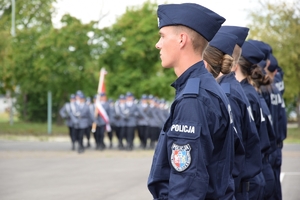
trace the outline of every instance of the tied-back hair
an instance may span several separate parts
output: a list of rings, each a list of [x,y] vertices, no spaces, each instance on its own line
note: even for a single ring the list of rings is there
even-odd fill
[[[231,72],[231,70],[233,62],[233,58],[229,55],[224,53],[218,49],[212,46],[208,45],[208,46],[205,50],[203,55],[203,59],[207,62],[211,72],[214,77],[215,78],[219,76],[220,72],[223,74],[227,74]]]
[[[272,81],[270,77],[268,75],[264,74],[263,69],[256,64],[252,64],[245,59],[245,58],[241,56],[238,63],[240,64],[242,74],[246,76],[248,80],[256,89],[260,89],[262,85],[263,86],[267,86],[270,85]]]

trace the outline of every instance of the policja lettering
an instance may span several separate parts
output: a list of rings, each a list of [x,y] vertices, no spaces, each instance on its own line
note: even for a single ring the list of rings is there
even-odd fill
[[[171,131],[181,132],[188,133],[195,133],[195,128],[194,126],[182,125],[177,124],[173,124],[171,128]]]

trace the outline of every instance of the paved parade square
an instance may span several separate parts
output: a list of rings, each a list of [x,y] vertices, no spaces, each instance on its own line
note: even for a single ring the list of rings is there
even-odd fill
[[[69,142],[47,142],[25,141],[2,141],[0,143],[0,175],[1,179],[0,188],[0,199],[7,200],[32,200],[37,199],[50,200],[54,199],[59,200],[67,200],[65,199],[80,200],[85,199],[92,200],[96,199],[115,200],[142,200],[153,199],[147,189],[147,179],[149,172],[153,154],[153,150],[146,150],[136,149],[132,151],[120,151],[115,148],[110,150],[98,151],[94,150],[94,148],[88,149],[82,154],[70,150],[70,146]],[[300,192],[298,188],[300,181],[300,145],[286,144],[283,150],[283,161],[281,178],[282,180],[283,200],[295,200],[299,199]]]

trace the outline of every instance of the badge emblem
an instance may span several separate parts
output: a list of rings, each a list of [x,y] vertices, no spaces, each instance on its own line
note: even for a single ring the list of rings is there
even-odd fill
[[[189,144],[181,146],[174,143],[173,144],[171,148],[172,149],[171,160],[172,165],[176,171],[181,172],[185,170],[190,166],[191,160],[191,156],[190,154],[191,148]]]

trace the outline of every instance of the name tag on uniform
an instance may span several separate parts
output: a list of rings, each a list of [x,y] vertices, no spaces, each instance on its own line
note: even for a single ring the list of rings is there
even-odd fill
[[[171,127],[171,131],[186,133],[195,133],[195,126],[187,125],[173,124]]]

